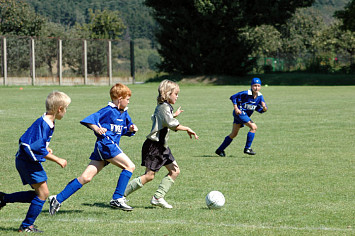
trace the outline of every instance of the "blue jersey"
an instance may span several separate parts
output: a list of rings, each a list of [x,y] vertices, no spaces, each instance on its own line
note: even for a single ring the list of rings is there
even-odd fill
[[[245,90],[247,91],[242,91],[231,96],[230,98],[233,103],[234,104],[238,106],[238,109],[245,113],[250,117],[253,114],[254,110],[260,113],[264,112],[262,107],[261,102],[265,102],[264,98],[260,92],[258,92],[258,96],[254,99],[253,95],[251,90]]]
[[[111,102],[109,102],[108,106],[105,107],[83,119],[80,123],[88,127],[88,124],[93,124],[103,128],[107,129],[106,135],[100,135],[94,132],[97,138],[95,146],[95,150],[100,149],[104,149],[110,143],[114,142],[115,145],[119,145],[120,138],[124,135],[127,136],[131,136],[135,134],[135,132],[130,132],[129,128],[133,123],[127,111],[127,109],[121,113],[116,105]],[[108,156],[106,158],[115,157],[113,156]]]
[[[43,162],[47,159],[43,158],[49,154],[47,149],[53,134],[54,130],[54,122],[48,119],[45,114],[36,120],[26,131],[19,140],[19,149],[16,155],[16,157],[20,159],[25,161],[36,162]]]

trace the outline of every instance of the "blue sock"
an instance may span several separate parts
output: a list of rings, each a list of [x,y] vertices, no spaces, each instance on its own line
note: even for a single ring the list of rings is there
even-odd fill
[[[22,223],[22,224],[23,227],[27,227],[33,225],[36,219],[41,212],[44,204],[46,200],[42,200],[37,197],[39,196],[36,196],[31,202],[31,204],[28,211],[25,219]]]
[[[124,193],[130,178],[131,178],[132,174],[133,173],[124,169],[121,173],[114,193],[112,199],[117,199],[123,197]]]
[[[224,149],[228,147],[233,140],[233,139],[228,136],[226,136],[223,142],[218,149],[218,150],[223,151],[224,151]]]
[[[31,203],[32,200],[37,196],[35,192],[36,191],[23,191],[21,192],[17,192],[10,194],[6,194],[4,197],[4,201],[7,203],[13,203],[17,202],[24,203]]]
[[[72,181],[68,183],[66,187],[56,196],[57,201],[60,203],[61,203],[67,199],[77,191],[83,186],[77,179],[73,179]]]
[[[246,143],[245,148],[247,148],[247,149],[251,147],[253,140],[255,136],[255,133],[250,132],[249,131],[247,135],[247,139]]]

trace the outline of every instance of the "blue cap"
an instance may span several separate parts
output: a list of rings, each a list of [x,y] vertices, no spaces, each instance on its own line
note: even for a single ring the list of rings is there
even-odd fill
[[[260,84],[261,86],[261,80],[258,78],[253,78],[251,82],[251,85],[256,84]]]

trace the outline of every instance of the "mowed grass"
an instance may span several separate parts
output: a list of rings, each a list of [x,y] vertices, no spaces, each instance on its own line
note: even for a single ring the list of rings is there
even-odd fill
[[[217,157],[214,152],[232,128],[232,105],[228,97],[239,91],[248,89],[248,86],[217,86],[180,84],[181,90],[175,109],[181,106],[184,111],[178,118],[181,124],[191,127],[200,136],[200,140],[190,140],[186,132],[171,132],[169,145],[181,169],[181,174],[165,199],[175,207],[170,210],[151,207],[149,201],[166,172],[165,168],[158,172],[156,179],[128,197],[130,205],[135,208],[132,213],[111,209],[109,203],[121,170],[113,165],[106,166],[93,180],[65,202],[55,217],[49,215],[47,202],[35,223],[47,235],[280,235],[354,235],[355,193],[355,86],[333,87],[304,87],[276,86],[262,87],[262,91],[270,110],[264,114],[255,113],[252,118],[259,127],[252,147],[258,155],[246,157],[243,153],[248,128],[243,128],[237,137],[226,150],[227,158]],[[78,122],[105,106],[109,100],[109,87],[26,87],[22,90],[17,87],[0,87],[1,150],[0,190],[7,193],[30,190],[29,186],[23,186],[15,167],[14,156],[18,147],[18,139],[34,120],[45,112],[45,97],[53,90],[65,91],[73,100],[63,120],[56,122],[56,128],[50,146],[58,156],[67,159],[69,165],[63,169],[53,162],[47,161],[43,165],[48,175],[48,183],[51,194],[58,194],[67,183],[81,174],[89,162],[88,158],[93,149],[95,140],[93,133]],[[151,116],[156,105],[158,83],[129,85],[133,92],[128,112],[139,129],[135,137],[122,137],[120,146],[136,165],[133,177],[143,174],[146,168],[140,166],[141,158],[141,147],[151,127]],[[0,212],[0,235],[14,235],[25,216],[29,205],[18,203],[5,206]],[[225,195],[226,203],[221,210],[210,210],[205,207],[205,195],[212,190],[220,191]]]

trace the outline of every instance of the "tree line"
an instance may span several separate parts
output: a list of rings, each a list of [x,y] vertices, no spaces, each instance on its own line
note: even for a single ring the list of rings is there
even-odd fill
[[[293,1],[287,0],[241,0],[237,1],[223,0],[164,0],[134,0],[126,1],[122,0],[108,1],[89,0],[75,1],[64,0],[59,2],[48,0],[0,0],[0,34],[5,35],[19,35],[66,38],[109,39],[141,38],[140,42],[151,50],[158,50],[160,57],[153,51],[145,52],[151,59],[151,64],[159,63],[158,70],[171,73],[192,74],[215,74],[238,75],[253,71],[260,72],[267,72],[269,68],[258,68],[256,64],[257,58],[270,57],[289,59],[285,70],[305,70],[330,72],[334,71],[351,72],[354,68],[354,0],[349,1],[344,9],[335,13],[337,19],[328,23],[317,8],[309,8],[316,0]],[[349,55],[350,65],[341,67],[328,58],[337,58],[338,55]],[[307,56],[308,60],[299,68],[291,62]],[[342,1],[329,0],[327,2],[335,5]],[[322,0],[317,0],[318,6],[322,5]],[[85,9],[84,13],[78,9]]]

